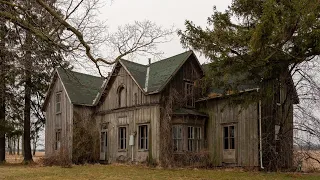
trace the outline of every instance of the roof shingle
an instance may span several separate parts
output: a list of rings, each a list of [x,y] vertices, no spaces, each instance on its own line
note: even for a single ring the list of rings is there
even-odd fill
[[[98,77],[86,74],[84,74],[60,68],[57,69],[57,70],[62,81],[64,85],[72,103],[73,104],[77,105],[81,105],[92,106],[94,100],[98,94],[101,90],[104,79],[103,77]]]

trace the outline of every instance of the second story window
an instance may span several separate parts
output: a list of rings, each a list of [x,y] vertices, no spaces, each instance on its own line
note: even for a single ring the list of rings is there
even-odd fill
[[[55,99],[56,103],[56,111],[57,115],[59,113],[61,113],[61,92],[57,92],[56,95]]]
[[[118,107],[125,107],[126,105],[126,92],[124,87],[122,86],[121,85],[118,89],[117,96],[118,94]]]
[[[185,82],[185,90],[186,106],[189,107],[194,107],[194,87],[193,83],[189,82]]]

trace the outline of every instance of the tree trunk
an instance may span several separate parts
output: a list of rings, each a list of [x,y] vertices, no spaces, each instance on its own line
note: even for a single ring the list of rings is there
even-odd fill
[[[36,141],[37,143],[36,136],[33,141],[33,156],[35,156],[36,150]]]
[[[5,117],[5,66],[5,53],[3,50],[5,45],[3,40],[1,41],[0,42],[0,163],[4,162],[5,160]],[[0,29],[1,27],[0,32],[1,39],[4,39],[4,26],[1,22]]]
[[[14,137],[13,140],[13,153],[15,156],[16,152],[16,137]]]
[[[18,136],[17,141],[17,155],[20,155],[20,136]]]
[[[4,91],[4,85],[5,87],[3,75],[4,73],[2,70],[3,58],[1,58],[0,67],[0,103],[0,163],[5,162],[5,145],[6,147],[5,138],[5,132],[4,128],[5,122],[5,108]]]
[[[31,35],[28,31],[26,34],[26,39],[25,46],[26,50],[25,57],[25,84],[25,94],[24,99],[25,103],[24,110],[24,154],[24,160],[26,163],[32,161],[31,146],[30,135],[30,131],[31,125],[30,127],[31,103],[31,88],[32,84],[31,79],[31,73],[32,67],[31,62],[32,64],[31,57],[31,50],[30,50],[32,42],[32,37]]]
[[[11,137],[8,137],[7,140],[8,141],[8,145],[9,155],[12,155],[12,148]]]

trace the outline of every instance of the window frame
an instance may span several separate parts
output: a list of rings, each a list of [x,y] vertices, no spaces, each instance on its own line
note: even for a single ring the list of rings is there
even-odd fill
[[[55,113],[57,114],[61,114],[62,112],[61,106],[62,100],[62,91],[58,91],[60,92],[56,92],[55,95]],[[59,112],[58,109],[58,103],[59,105]],[[59,96],[60,98],[58,98]],[[57,100],[59,99],[59,101]]]
[[[119,126],[118,129],[118,150],[127,150],[127,127],[125,126]],[[122,133],[123,131],[124,129],[124,135],[122,138],[123,133]]]
[[[236,137],[235,138],[236,134],[236,127],[233,123],[232,125],[227,125],[223,126],[223,149],[226,150],[235,150],[236,148],[236,141],[235,143]],[[233,135],[231,129],[233,128]],[[226,132],[225,130],[227,129],[227,133]],[[226,135],[227,134],[227,138]]]
[[[147,150],[149,149],[148,145],[149,147],[149,131],[148,133],[149,129],[149,125],[147,124],[140,124],[142,125],[138,125],[138,150]],[[142,136],[141,130],[141,128],[144,133],[144,137],[140,137]],[[144,143],[141,143],[142,142]]]
[[[194,91],[194,83],[190,81],[185,81],[185,97],[187,98],[186,101],[186,107],[195,107]],[[188,103],[192,102],[191,103],[191,104]]]
[[[193,152],[199,152],[202,148],[202,136],[201,131],[202,133],[202,128],[199,126],[187,126],[188,147],[188,151]]]
[[[55,139],[54,150],[60,150],[61,146],[61,129],[56,129],[55,132]]]
[[[174,125],[172,126],[172,130],[173,146],[173,150],[175,153],[182,152],[183,150],[183,125]],[[176,132],[176,137],[175,134],[175,130]],[[180,129],[180,133],[179,131]]]
[[[117,90],[117,97],[118,105],[117,103],[118,108],[126,107],[126,97],[127,99],[126,94],[126,90],[124,85],[120,85]],[[122,93],[124,93],[124,97],[122,97]],[[124,101],[124,104],[122,104],[122,101]],[[122,99],[123,98],[125,99]]]

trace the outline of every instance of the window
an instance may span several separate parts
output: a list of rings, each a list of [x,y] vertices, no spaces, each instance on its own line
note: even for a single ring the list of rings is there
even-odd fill
[[[59,113],[61,113],[61,92],[57,92],[56,95],[56,99],[55,97],[56,103],[56,111],[57,115]]]
[[[279,125],[275,125],[275,140],[279,140],[279,136],[280,126]]]
[[[275,87],[279,89],[277,90],[275,96],[276,94],[276,101],[278,102],[276,102],[278,106],[281,106],[282,100],[282,86],[281,81],[278,86],[279,87]]]
[[[138,103],[138,98],[137,93],[134,93],[134,105],[137,105]]]
[[[201,128],[199,127],[195,127],[189,126],[188,129],[188,151],[195,151],[197,152],[201,150]]]
[[[182,151],[182,126],[180,125],[174,125],[172,129],[173,137],[173,148],[175,152],[179,152]]]
[[[194,107],[194,98],[193,91],[194,93],[193,83],[189,82],[186,82],[185,85],[185,95],[187,99],[186,102],[186,106],[193,107]]]
[[[119,149],[124,150],[126,149],[126,127],[119,127],[118,135],[119,137]]]
[[[224,142],[224,149],[235,149],[235,126],[225,126],[223,131],[224,135],[223,134]]]
[[[59,150],[61,145],[61,130],[56,130],[55,137],[55,150]]]
[[[142,125],[140,126],[139,127],[139,140],[138,145],[139,149],[146,150],[148,149],[148,126],[146,125]]]
[[[125,107],[126,105],[126,95],[125,88],[122,86],[121,85],[118,89],[118,107]]]

